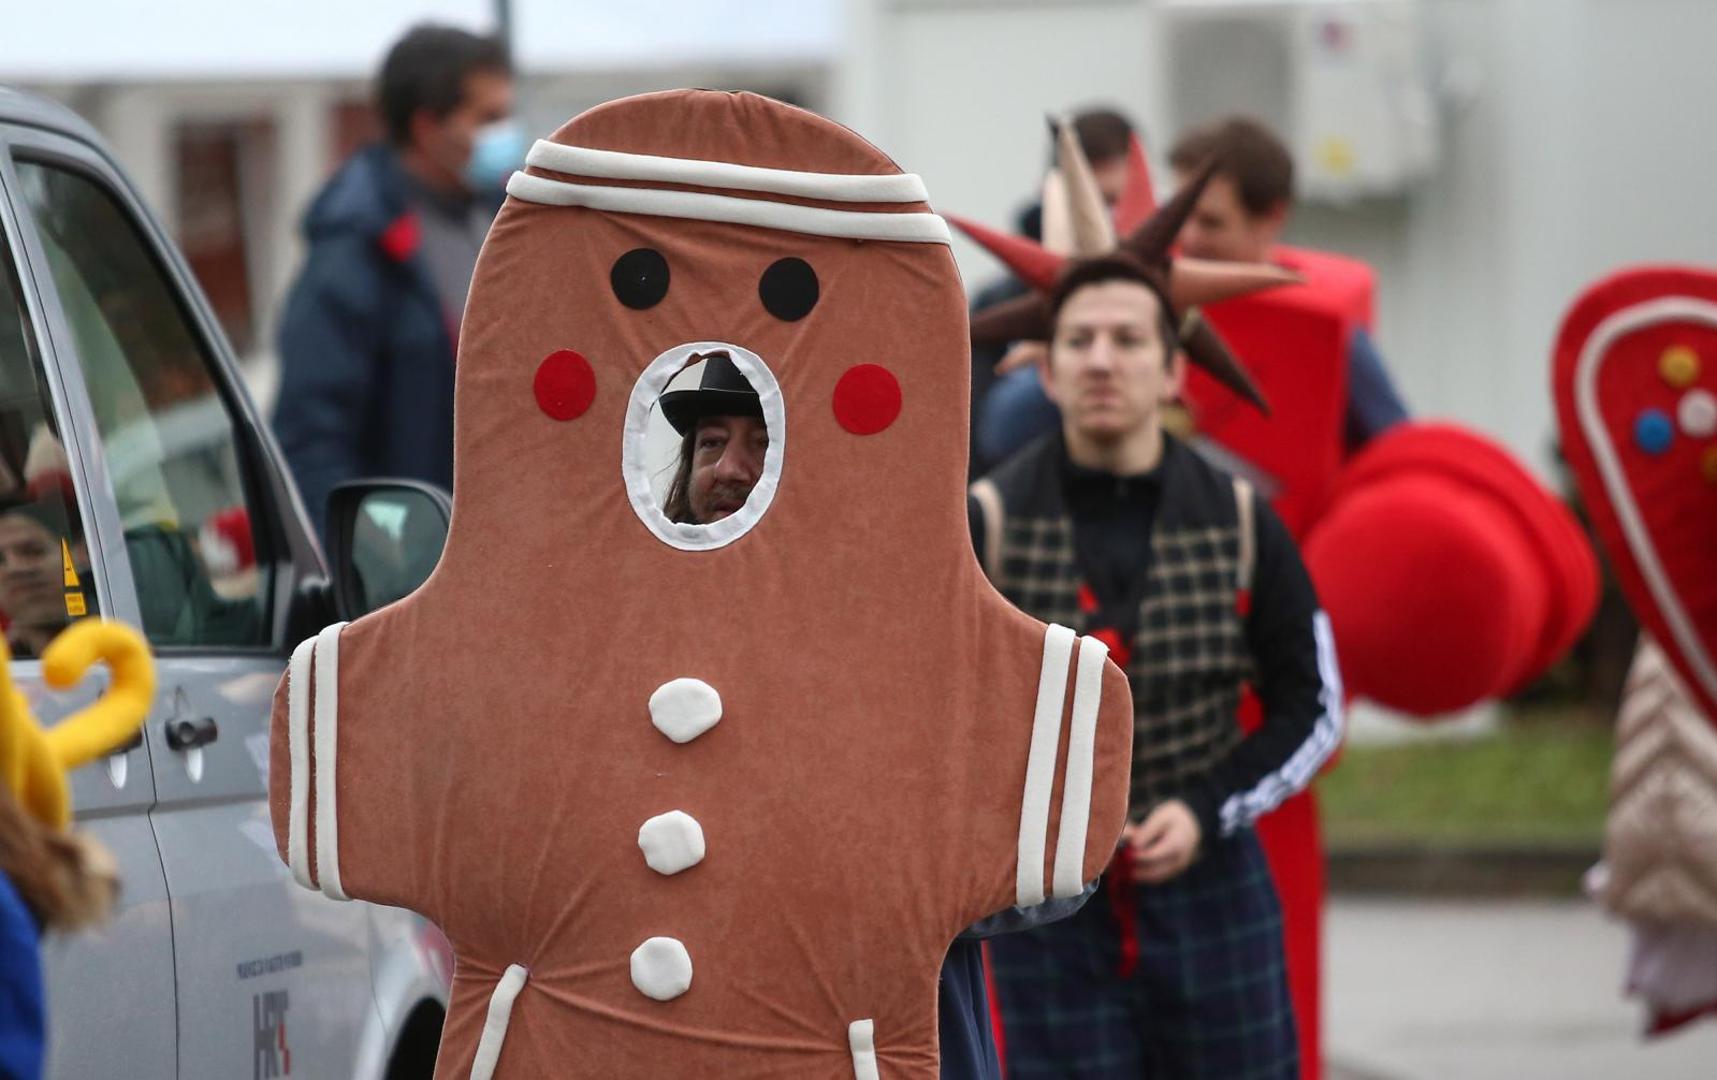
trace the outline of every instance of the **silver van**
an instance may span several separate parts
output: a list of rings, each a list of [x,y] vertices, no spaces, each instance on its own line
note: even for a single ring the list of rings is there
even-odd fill
[[[0,619],[15,653],[14,678],[46,723],[93,699],[99,687],[50,696],[32,655],[73,617],[100,613],[142,628],[157,654],[159,695],[138,743],[71,777],[78,821],[118,858],[124,887],[116,917],[103,931],[44,943],[49,999],[49,1075],[59,1078],[426,1078],[431,1071],[451,976],[451,953],[437,930],[409,912],[330,900],[296,886],[277,854],[267,804],[270,699],[292,646],[327,623],[367,611],[364,580],[390,597],[409,591],[445,536],[445,495],[409,485],[367,484],[342,492],[331,573],[270,435],[242,388],[228,344],[186,265],[93,130],[63,107],[0,89]]]

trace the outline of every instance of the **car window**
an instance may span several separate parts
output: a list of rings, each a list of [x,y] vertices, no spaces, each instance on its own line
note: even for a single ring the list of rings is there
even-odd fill
[[[107,190],[85,175],[46,163],[21,160],[16,165],[24,200],[34,219],[84,377],[124,531],[146,635],[155,646],[266,644],[271,565],[259,556],[232,417],[211,372],[210,359],[169,278],[150,253],[134,222]]]
[[[63,442],[52,411],[34,331],[9,246],[0,233],[0,621],[14,657],[34,657],[74,618],[99,613],[95,588],[89,570],[88,552]]]

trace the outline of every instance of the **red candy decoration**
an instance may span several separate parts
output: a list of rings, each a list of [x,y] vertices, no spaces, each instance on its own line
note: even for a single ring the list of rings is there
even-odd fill
[[[898,417],[902,404],[902,394],[898,381],[886,368],[873,364],[861,364],[848,369],[838,381],[833,397],[833,408],[837,420],[844,429],[855,435],[875,434],[889,427]]]
[[[558,421],[569,421],[581,416],[590,406],[595,396],[596,384],[594,372],[588,360],[578,352],[570,350],[558,350],[544,359],[537,370],[534,381],[534,391],[539,406],[546,415]]]

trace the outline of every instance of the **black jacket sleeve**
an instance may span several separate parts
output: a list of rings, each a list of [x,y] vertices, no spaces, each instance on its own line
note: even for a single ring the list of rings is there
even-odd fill
[[[272,426],[319,535],[323,533],[327,496],[333,487],[360,474],[359,442],[369,410],[379,357],[384,308],[380,300],[380,286],[367,264],[375,258],[362,238],[352,235],[313,241],[306,264],[288,297],[278,333],[281,379]]]
[[[1250,607],[1244,630],[1255,673],[1254,688],[1262,704],[1263,723],[1206,773],[1179,794],[1197,815],[1204,838],[1212,839],[1228,835],[1251,823],[1306,786],[1339,744],[1343,726],[1341,685],[1328,618],[1321,609],[1296,545],[1278,516],[1261,500],[1255,500],[1256,559]]]

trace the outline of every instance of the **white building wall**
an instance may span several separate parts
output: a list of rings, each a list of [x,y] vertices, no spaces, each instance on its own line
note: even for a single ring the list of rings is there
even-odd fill
[[[1425,0],[1426,44],[1442,89],[1442,154],[1435,173],[1403,195],[1344,208],[1302,207],[1290,239],[1364,257],[1380,272],[1379,340],[1410,406],[1421,415],[1451,417],[1492,434],[1549,477],[1554,420],[1548,390],[1549,353],[1560,317],[1582,286],[1625,262],[1675,260],[1717,265],[1717,206],[1707,178],[1717,176],[1717,144],[1703,115],[1717,96],[1717,64],[1710,63],[1710,43],[1717,40],[1717,4],[1702,0]],[[1037,182],[1047,147],[1041,116],[1094,101],[1112,101],[1141,120],[1158,154],[1170,136],[1160,79],[1161,13],[1155,0],[1067,0],[1049,5],[993,0],[851,0],[834,112],[925,177],[937,207],[1006,224]],[[958,253],[969,282],[980,283],[996,273],[988,258],[962,242]]]

